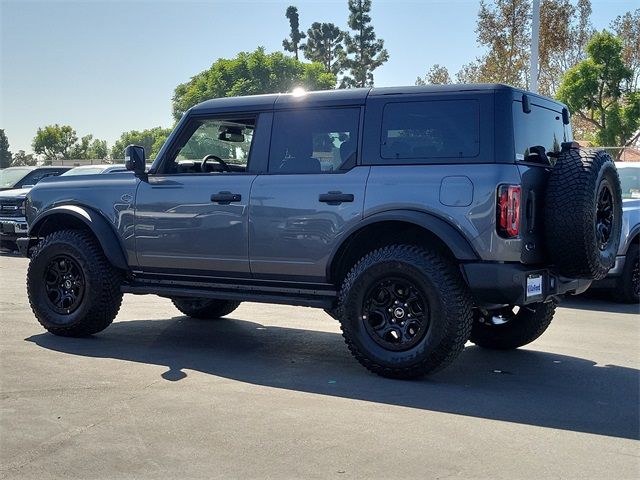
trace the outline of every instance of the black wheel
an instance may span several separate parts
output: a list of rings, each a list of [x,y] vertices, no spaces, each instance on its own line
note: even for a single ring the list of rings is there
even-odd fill
[[[458,269],[454,263],[440,255],[415,246],[403,245],[391,245],[370,253],[358,262],[346,277],[339,295],[339,312],[342,330],[347,346],[358,361],[369,370],[383,376],[395,378],[409,378],[422,376],[443,368],[456,358],[463,349],[471,328],[471,297]]]
[[[241,302],[236,302],[224,300],[197,298],[172,298],[173,305],[183,314],[190,317],[200,319],[216,319],[229,314],[235,310],[239,306]]]
[[[530,343],[537,339],[549,326],[553,318],[557,304],[554,300],[547,303],[539,303],[527,305],[520,307],[506,307],[498,310],[490,311],[484,314],[478,310],[474,311],[474,319],[473,326],[469,340],[479,346],[486,348],[502,350],[515,349]]]
[[[121,274],[108,262],[99,245],[90,233],[76,230],[65,230],[51,233],[37,246],[31,258],[27,274],[27,292],[31,307],[40,324],[50,332],[57,335],[74,337],[90,335],[101,331],[110,325],[118,312],[123,298],[120,290]]]
[[[630,246],[626,256],[624,268],[622,274],[616,281],[615,298],[619,301],[627,303],[640,303],[640,247],[637,239]]]
[[[602,279],[614,264],[619,245],[622,219],[622,207],[621,188],[616,168],[610,156],[604,151],[571,149],[562,151],[550,175],[547,191],[545,213],[545,233],[549,255],[561,274],[572,278]]]

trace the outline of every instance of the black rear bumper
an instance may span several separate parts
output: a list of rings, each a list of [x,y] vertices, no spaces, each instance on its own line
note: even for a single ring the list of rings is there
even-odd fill
[[[562,276],[548,268],[538,268],[517,263],[470,263],[462,265],[463,272],[478,306],[506,305],[522,305],[547,301],[559,295],[569,294],[574,295],[584,292],[591,285],[592,280],[568,278]],[[540,275],[542,288],[540,293],[531,294],[527,292],[527,279]]]

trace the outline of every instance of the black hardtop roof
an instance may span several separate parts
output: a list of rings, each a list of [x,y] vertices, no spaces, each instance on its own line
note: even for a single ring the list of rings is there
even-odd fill
[[[455,92],[470,91],[510,91],[516,94],[524,93],[556,102],[555,100],[503,84],[449,84],[441,85],[382,87],[343,89],[294,93],[282,93],[236,97],[222,97],[205,101],[192,107],[189,112],[197,114],[231,111],[246,111],[294,108],[298,106],[319,106],[364,105],[368,96]]]

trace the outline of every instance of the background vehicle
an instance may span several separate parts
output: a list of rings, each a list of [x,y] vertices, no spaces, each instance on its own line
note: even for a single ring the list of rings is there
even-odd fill
[[[7,190],[0,192],[0,247],[12,250],[17,248],[16,239],[27,234],[28,228],[25,216],[24,203],[26,196],[31,189],[32,185],[26,187]],[[50,176],[71,176],[126,172],[124,165],[86,165],[73,168],[69,167],[57,167],[29,170],[29,173],[19,183],[26,185],[25,179],[36,182]]]
[[[44,178],[51,176],[59,176],[73,167],[54,166],[30,167],[26,166],[24,167],[11,167],[0,170],[0,191],[5,190],[22,188],[26,186],[34,185]]]
[[[567,107],[550,99],[502,85],[451,85],[340,90],[296,95],[270,95],[209,100],[187,111],[147,172],[143,147],[127,146],[125,164],[136,176],[72,177],[39,183],[26,197],[29,237],[17,241],[22,252],[32,255],[27,277],[28,297],[38,321],[52,333],[65,336],[89,335],[105,329],[118,313],[123,293],[169,296],[180,311],[195,318],[217,318],[231,312],[244,300],[323,308],[340,322],[347,346],[362,365],[380,375],[399,378],[416,377],[443,368],[460,353],[468,339],[485,348],[514,349],[534,341],[551,323],[559,295],[581,293],[614,265],[621,231],[621,193],[615,165],[606,152],[581,150],[573,141]]]
[[[594,288],[609,290],[614,298],[620,301],[630,303],[638,303],[640,299],[639,295],[640,287],[640,263],[639,259],[640,247],[640,162],[622,162],[617,164],[622,190],[623,211],[622,228],[620,246],[614,267],[609,272],[606,278],[600,281],[594,282]]]

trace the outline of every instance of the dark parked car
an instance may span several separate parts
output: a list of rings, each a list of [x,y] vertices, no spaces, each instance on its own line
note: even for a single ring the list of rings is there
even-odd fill
[[[232,312],[244,300],[323,308],[340,322],[348,348],[362,365],[375,373],[396,378],[416,377],[443,368],[461,352],[468,339],[485,348],[512,349],[532,342],[550,325],[559,297],[584,291],[594,279],[603,278],[615,262],[621,231],[621,189],[615,165],[606,152],[581,149],[573,142],[568,109],[554,100],[502,85],[452,85],[442,86],[358,89],[208,100],[187,111],[147,171],[143,147],[127,146],[126,165],[136,176],[72,177],[40,182],[26,197],[29,237],[18,240],[22,252],[32,256],[26,281],[29,299],[37,320],[50,332],[64,336],[85,336],[105,329],[118,313],[123,293],[155,294],[170,298],[182,313],[197,318],[218,318]]]
[[[0,247],[12,250],[16,248],[16,239],[27,235],[28,227],[25,216],[24,203],[26,196],[33,186],[25,183],[21,182],[24,186],[21,188],[0,191]],[[127,171],[123,164],[118,165],[90,165],[75,167],[63,167],[66,169],[62,173],[52,174],[55,172],[61,172],[56,166],[54,169],[46,168],[42,169],[50,176],[58,176],[62,177],[84,175],[125,172]],[[39,177],[32,175],[30,179],[37,182],[46,176]],[[39,173],[32,169],[31,173]],[[38,175],[42,175],[41,171]]]
[[[58,176],[72,168],[63,166],[54,166],[32,167],[27,166],[23,167],[11,167],[0,170],[0,191],[5,190],[22,188],[34,185],[44,178],[51,176]]]

